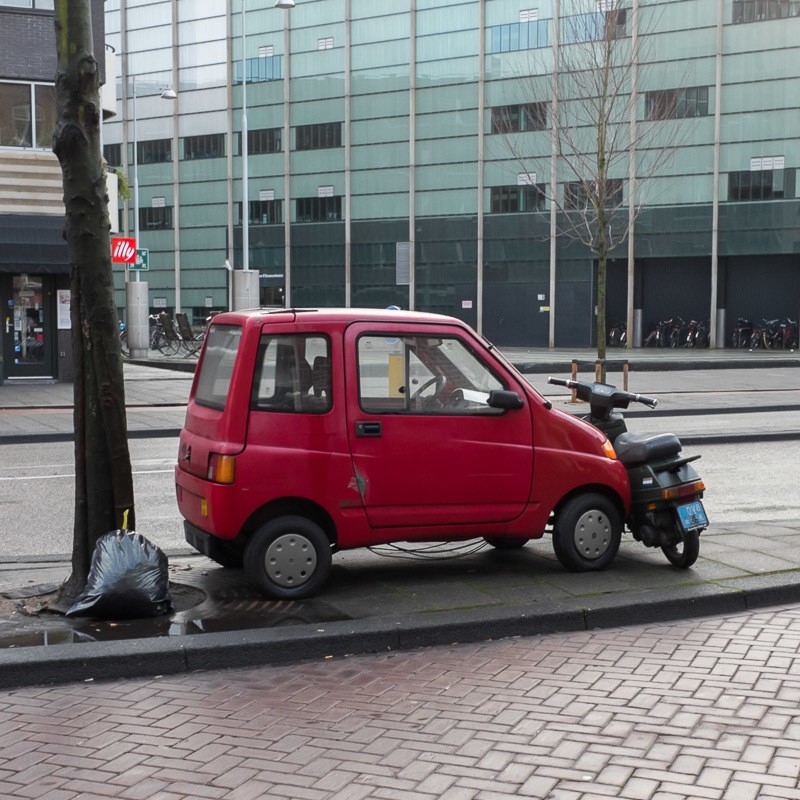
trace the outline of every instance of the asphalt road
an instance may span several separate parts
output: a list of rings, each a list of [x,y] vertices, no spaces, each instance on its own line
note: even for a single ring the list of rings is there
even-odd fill
[[[0,510],[3,520],[3,555],[9,557],[60,555],[71,552],[73,513],[73,456],[71,443],[8,445],[0,447]],[[800,461],[800,441],[692,446],[686,451],[701,452],[702,458],[696,466],[708,489],[704,502],[712,525],[762,520],[796,520],[798,515],[796,466]],[[137,510],[137,529],[166,551],[186,549],[181,521],[176,507],[172,474],[177,445],[174,438],[131,440]],[[689,429],[724,430],[743,425],[739,415],[716,415],[712,417],[657,417],[631,422],[631,429],[653,432],[671,430],[679,434]],[[773,431],[791,421],[791,414],[771,414],[748,415],[748,428],[758,423]]]

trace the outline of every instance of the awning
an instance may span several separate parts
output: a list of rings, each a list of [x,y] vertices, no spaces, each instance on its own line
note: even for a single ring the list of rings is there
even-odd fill
[[[64,217],[48,215],[25,215],[5,214],[0,216],[0,273],[54,274],[69,274],[70,270],[66,243],[63,238]]]

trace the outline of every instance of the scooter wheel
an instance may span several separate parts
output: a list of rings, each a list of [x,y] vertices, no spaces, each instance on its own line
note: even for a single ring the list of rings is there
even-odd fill
[[[577,572],[602,570],[612,562],[619,549],[622,531],[622,523],[619,512],[613,502],[603,495],[591,493],[571,497],[557,512],[553,528],[553,545],[555,554],[559,561],[566,569]]]
[[[695,531],[681,534],[681,541],[676,544],[661,548],[666,557],[672,565],[681,568],[689,568],[695,563],[699,555],[699,533]]]
[[[301,516],[287,515],[270,521],[257,530],[248,542],[244,556],[244,569],[247,576],[265,595],[279,599],[298,599],[312,596],[325,581],[330,571],[332,560],[331,544],[322,529],[311,520]]]

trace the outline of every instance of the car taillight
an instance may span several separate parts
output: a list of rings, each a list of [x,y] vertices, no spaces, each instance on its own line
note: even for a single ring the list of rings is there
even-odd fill
[[[207,479],[216,483],[225,484],[233,484],[235,475],[235,456],[211,453],[209,458],[207,474]]]

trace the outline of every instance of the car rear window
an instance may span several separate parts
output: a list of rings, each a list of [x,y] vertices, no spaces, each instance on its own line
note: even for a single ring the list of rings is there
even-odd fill
[[[199,367],[199,373],[195,395],[195,402],[215,409],[224,409],[229,391],[233,369],[241,339],[242,330],[240,326],[211,324],[206,335],[204,355]]]

